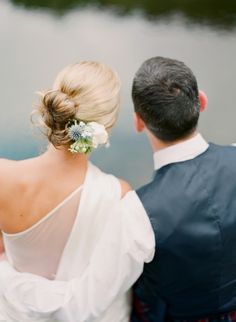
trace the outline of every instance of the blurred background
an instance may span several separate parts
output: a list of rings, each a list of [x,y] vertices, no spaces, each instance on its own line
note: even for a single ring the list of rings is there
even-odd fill
[[[50,88],[56,75],[65,65],[82,60],[95,60],[105,62],[117,70],[122,81],[122,108],[119,121],[112,135],[110,148],[94,151],[92,158],[95,163],[103,169],[126,179],[135,187],[143,184],[149,180],[152,174],[153,163],[151,150],[144,135],[137,135],[134,130],[132,117],[133,109],[130,93],[133,75],[145,59],[159,55],[182,60],[193,70],[198,80],[199,87],[207,93],[209,101],[208,110],[201,115],[200,129],[207,140],[224,144],[236,142],[236,131],[235,126],[236,112],[235,108],[236,94],[236,0],[76,0],[0,0],[0,47],[1,51],[0,68],[0,94],[1,99],[0,120],[0,157],[18,159],[31,157],[45,150],[45,144],[39,134],[32,130],[30,119],[32,104],[36,99],[35,91]]]

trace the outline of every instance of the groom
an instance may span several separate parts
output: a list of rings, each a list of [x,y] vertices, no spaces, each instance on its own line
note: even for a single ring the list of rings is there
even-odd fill
[[[145,62],[141,67],[135,77],[132,92],[136,115],[136,127],[140,132],[146,127],[148,136],[154,151],[154,160],[156,173],[152,182],[138,190],[137,193],[148,215],[155,233],[156,245],[156,253],[153,261],[145,266],[143,274],[134,287],[134,306],[132,321],[157,321],[157,297],[161,299],[166,308],[166,319],[173,321],[221,320],[236,321],[236,240],[235,236],[236,222],[236,149],[230,146],[225,147],[207,143],[196,130],[200,111],[203,111],[206,105],[206,98],[202,92],[198,93],[198,88],[196,80],[190,69],[181,62],[159,57],[155,57]]]
[[[152,182],[139,189],[132,198],[133,205],[129,204],[129,193],[123,201],[123,206],[128,210],[141,201],[145,211],[138,219],[139,223],[149,218],[155,237],[155,253],[152,261],[144,265],[143,273],[134,286],[132,322],[158,322],[163,319],[176,322],[211,321],[236,321],[236,155],[236,147],[208,144],[197,131],[199,114],[206,106],[206,97],[202,92],[198,92],[197,82],[191,70],[183,62],[161,57],[155,57],[144,62],[134,77],[132,93],[135,110],[135,124],[138,132],[145,130],[153,149],[155,172]],[[89,270],[86,277],[67,282],[47,281],[41,278],[13,273],[6,294],[15,293],[16,308],[21,306],[30,310],[34,306],[34,313],[46,312],[55,313],[59,321],[80,321],[83,308],[80,301],[86,302],[87,320],[94,318],[95,314],[92,305],[95,301],[108,300],[100,310],[105,310],[115,296],[125,291],[139,276],[143,263],[138,260],[138,256],[133,254],[136,250],[130,247],[129,252],[118,267],[114,265],[108,267],[117,274],[117,281],[109,280],[109,272],[99,275],[97,282],[104,279],[104,291],[96,298],[90,293],[93,270]],[[104,234],[103,239],[97,248],[109,253],[112,247]],[[50,294],[51,302],[44,311],[43,294]],[[87,302],[83,298],[82,287],[87,287]],[[130,221],[130,232],[135,231],[135,222]],[[98,255],[90,265],[100,265]],[[39,294],[41,303],[33,303]],[[145,251],[141,242],[139,246],[140,251]],[[119,235],[119,243],[124,242]],[[112,294],[111,299],[106,300]],[[109,284],[109,289],[105,288]]]

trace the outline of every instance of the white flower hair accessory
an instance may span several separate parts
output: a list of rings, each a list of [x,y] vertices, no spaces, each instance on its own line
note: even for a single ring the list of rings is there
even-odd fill
[[[73,153],[80,153],[85,154],[90,153],[93,149],[98,147],[100,145],[104,145],[109,146],[109,136],[104,126],[105,125],[100,124],[96,122],[90,122],[86,123],[75,119],[70,121],[67,127],[68,129],[68,134],[71,140],[75,142],[70,145],[69,151]]]

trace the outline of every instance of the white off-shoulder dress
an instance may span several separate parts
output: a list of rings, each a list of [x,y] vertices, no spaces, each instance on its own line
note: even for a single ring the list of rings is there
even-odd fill
[[[11,265],[20,272],[32,273],[51,280],[66,281],[79,278],[84,275],[90,264],[97,247],[104,234],[108,222],[117,221],[117,225],[111,229],[118,229],[122,232],[121,225],[129,226],[125,236],[119,236],[114,230],[114,236],[117,234],[116,240],[112,241],[112,232],[109,231],[112,245],[109,249],[110,253],[99,253],[99,258],[96,258],[97,266],[92,268],[96,276],[94,281],[85,287],[94,289],[85,290],[81,298],[81,312],[92,306],[94,313],[80,312],[69,313],[67,317],[57,319],[53,313],[60,310],[60,306],[71,301],[62,297],[63,287],[54,289],[47,284],[48,289],[40,295],[41,281],[38,287],[32,287],[32,295],[27,288],[13,287],[2,297],[0,296],[0,310],[3,317],[1,321],[14,322],[53,321],[96,322],[129,322],[131,305],[130,298],[130,291],[126,290],[114,298],[107,309],[101,310],[102,303],[109,303],[105,296],[113,296],[112,291],[125,277],[124,266],[119,272],[119,267],[115,266],[113,262],[122,263],[122,255],[128,263],[127,270],[134,270],[134,274],[140,274],[144,260],[148,261],[152,260],[154,245],[152,231],[147,219],[140,217],[139,223],[137,214],[131,212],[129,220],[129,212],[124,217],[127,222],[121,223],[118,218],[120,214],[116,211],[121,197],[121,189],[119,180],[112,175],[105,174],[90,162],[83,186],[79,187],[54,209],[33,226],[22,232],[14,234],[3,234],[7,258]],[[138,263],[137,273],[130,264],[131,260],[127,259],[129,252],[133,252],[134,261]],[[92,299],[85,297],[92,292],[98,294]],[[22,300],[26,306],[23,310],[17,302]],[[104,284],[103,269],[109,280]],[[0,275],[0,292],[3,284]],[[111,279],[112,268],[115,274]],[[117,237],[122,240],[120,246]],[[140,212],[144,211],[139,204]],[[128,247],[132,243],[133,250]],[[87,319],[82,316],[94,317]],[[32,314],[31,309],[36,313]],[[139,242],[144,244],[139,246]],[[27,290],[27,294],[23,294]]]

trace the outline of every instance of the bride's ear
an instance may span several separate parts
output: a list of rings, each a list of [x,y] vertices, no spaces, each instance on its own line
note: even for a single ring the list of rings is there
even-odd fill
[[[145,128],[145,124],[138,113],[135,112],[134,115],[134,125],[137,132],[142,132]]]
[[[200,108],[200,112],[203,112],[206,108],[208,104],[208,100],[206,95],[203,91],[199,90],[199,94]]]

